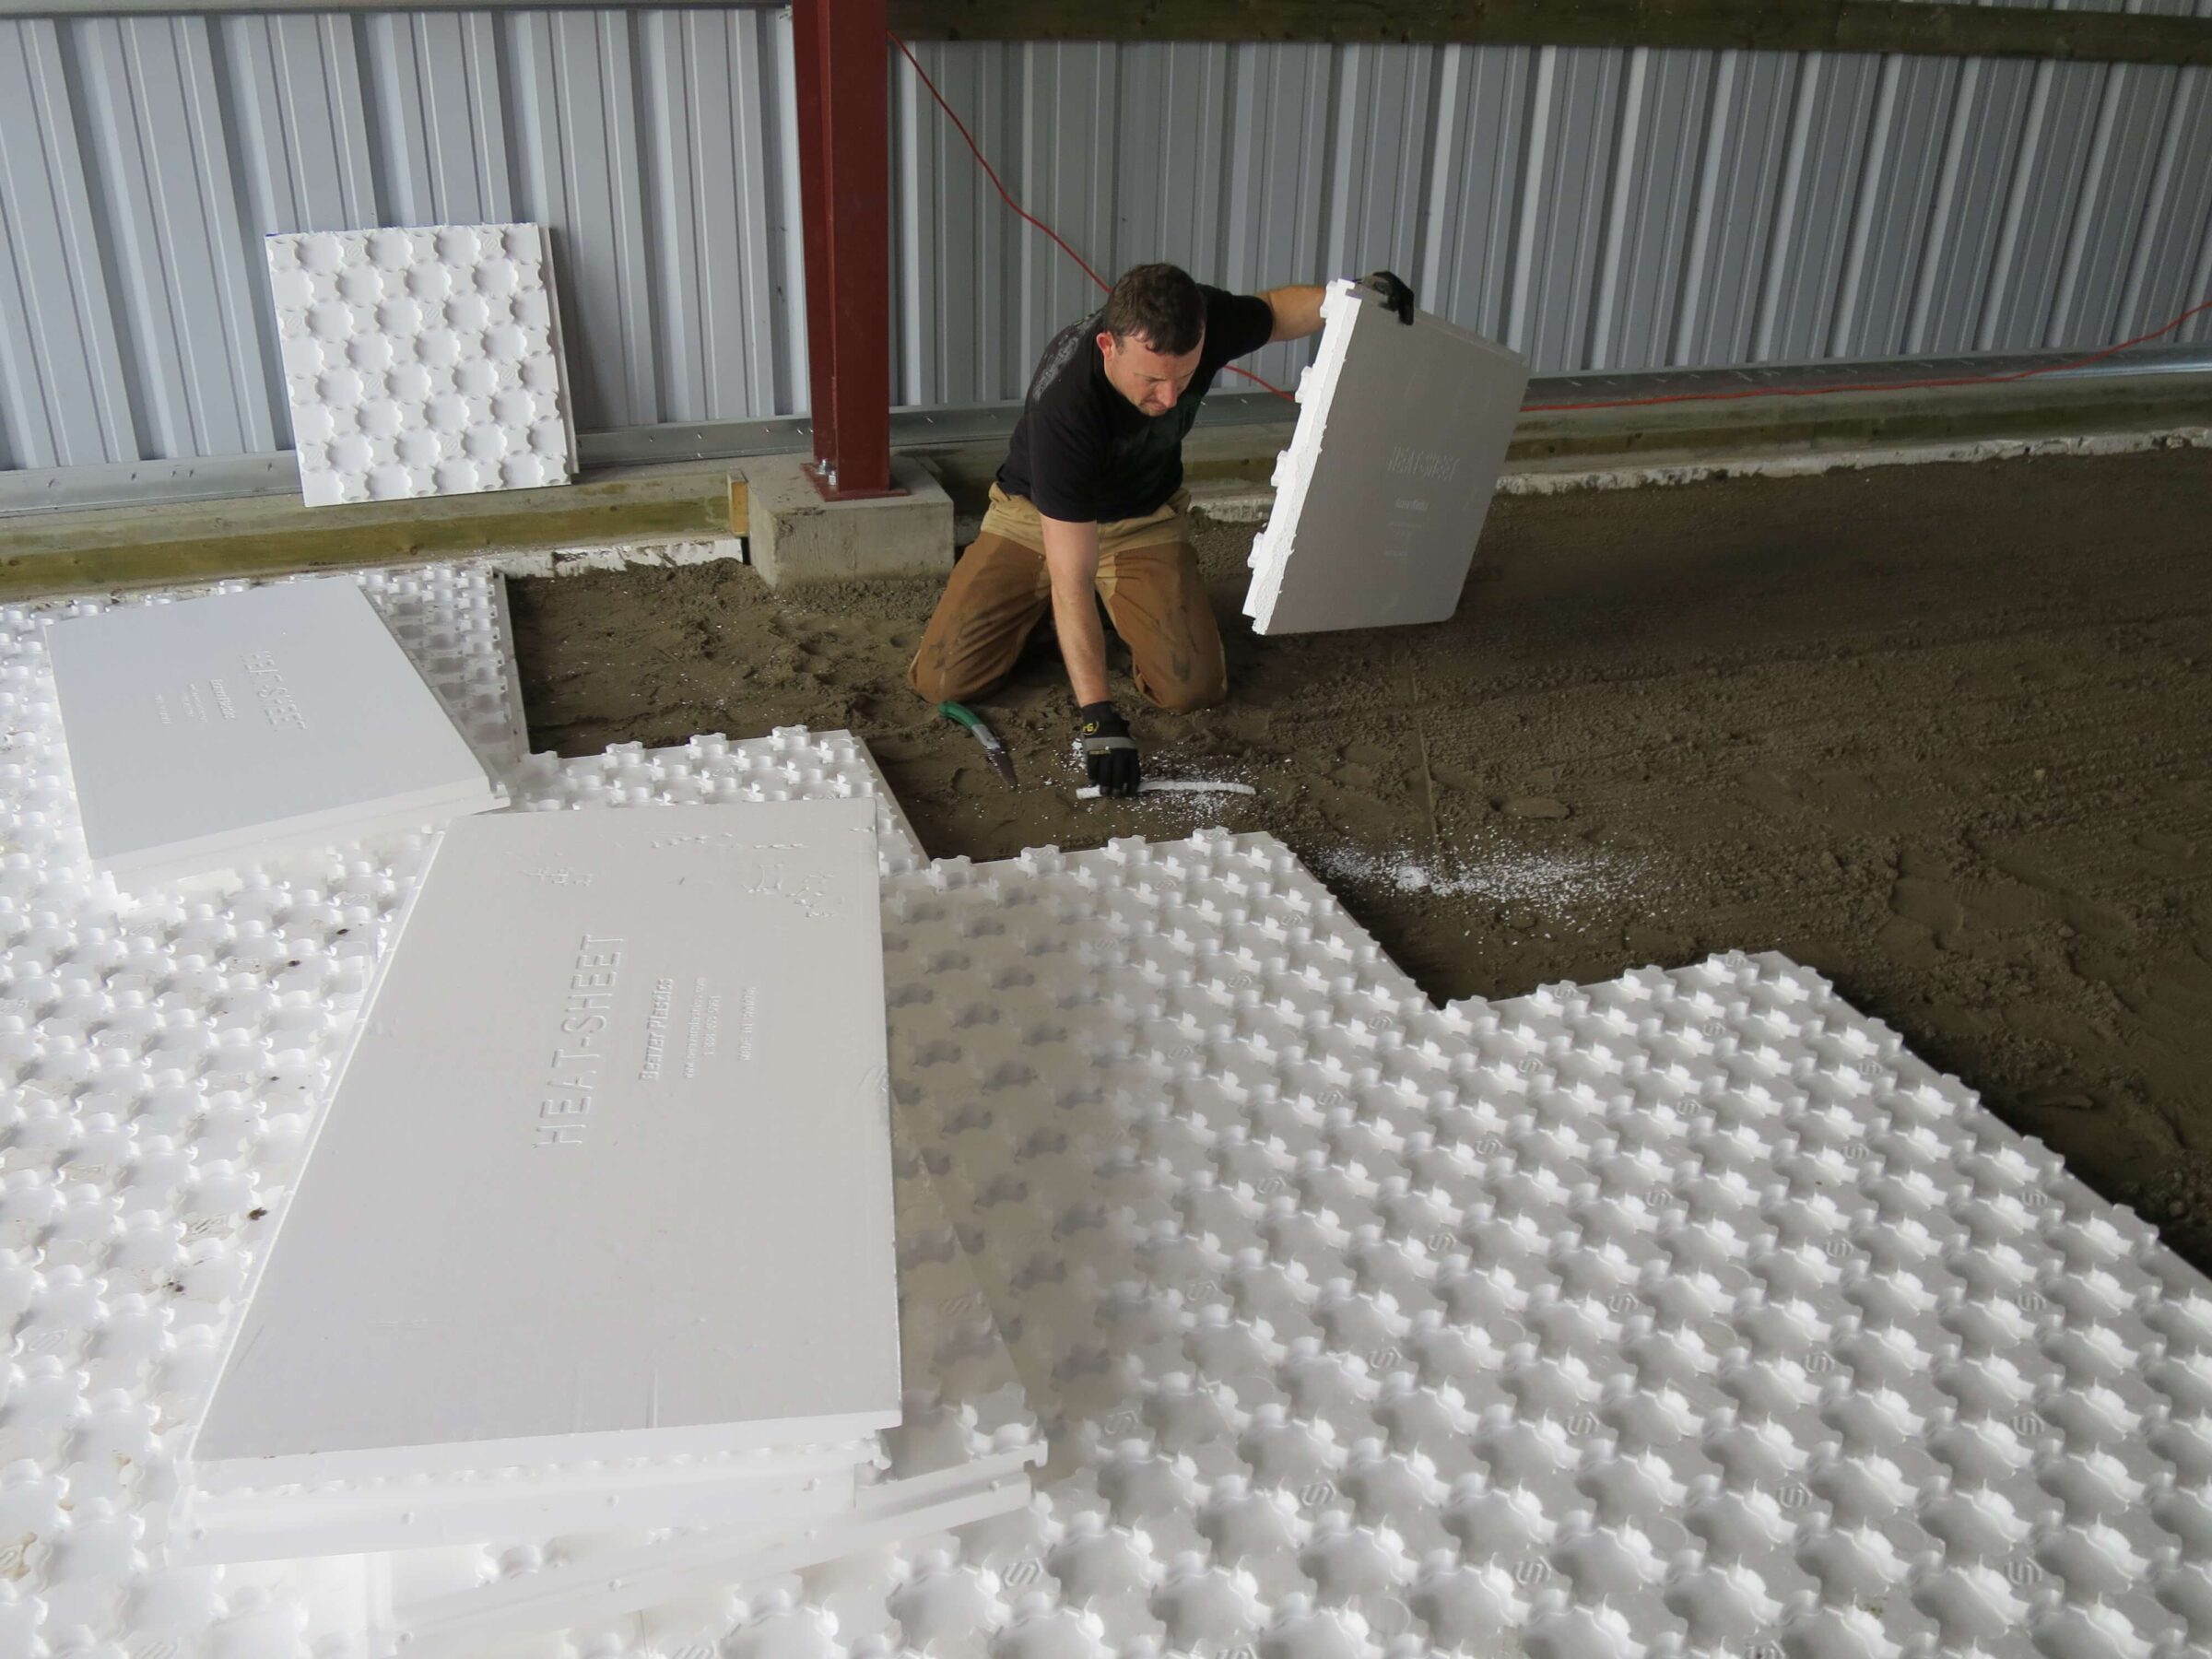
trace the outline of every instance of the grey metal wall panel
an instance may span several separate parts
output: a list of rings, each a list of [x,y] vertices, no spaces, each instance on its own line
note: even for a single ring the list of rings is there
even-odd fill
[[[1118,111],[1150,111],[1149,118],[1116,120],[1114,135],[1114,194],[1120,209],[1115,229],[1117,244],[1135,259],[1135,249],[1156,249],[1158,257],[1194,268],[1218,269],[1221,260],[1230,96],[1229,48],[1218,45],[1142,44],[1125,48],[1119,53]]]
[[[1530,125],[1524,150],[1520,232],[1513,253],[1513,302],[1509,310],[1505,334],[1531,358],[1568,368],[1592,368],[1590,346],[1608,182],[1616,171],[1615,126],[1628,53],[1606,50],[1543,48],[1535,55]]]
[[[1286,280],[1286,276],[1319,265],[1324,225],[1312,206],[1322,196],[1331,166],[1330,90],[1336,54],[1329,48],[1306,44],[1271,45],[1246,44],[1230,48],[1231,78],[1224,240],[1218,282],[1246,292]],[[1249,371],[1278,387],[1289,388],[1308,353],[1296,346],[1270,346],[1245,361]]]
[[[1837,357],[1903,356],[1913,296],[1913,278],[1927,256],[1931,212],[1944,154],[1942,116],[1955,97],[1959,66],[1958,60],[1890,57],[1881,62],[1861,178],[1857,182],[1847,251],[1826,351]]]
[[[2154,325],[2212,290],[2212,71],[2143,66],[1739,52],[1316,45],[927,43],[915,48],[1017,196],[1104,273],[1162,257],[1238,289],[1395,267],[1436,311],[1529,352],[1540,372],[2100,345]],[[589,430],[800,413],[807,396],[789,22],[761,10],[606,10],[76,18],[0,22],[0,466],[33,469],[267,450],[289,439],[259,246],[270,231],[521,217],[552,227],[581,423]],[[1006,208],[902,59],[891,54],[894,398],[910,406],[1015,399],[1048,335],[1097,304],[1089,279]],[[1309,348],[1270,347],[1251,367],[1289,386]],[[2212,16],[2212,0],[2127,0],[2138,8]],[[2212,315],[2182,336],[2212,341]]]
[[[2083,192],[2069,231],[2054,300],[2051,335],[2059,346],[2094,342],[2116,316],[2134,254],[2140,244],[2151,176],[2158,165],[2159,143],[2180,77],[2174,67],[2118,65],[2109,70],[2086,170]]]
[[[1027,370],[1018,358],[1025,306],[1033,291],[1054,292],[1042,285],[1057,261],[1072,315],[1088,281],[1046,243],[1042,261],[1028,243],[1043,240],[1010,214],[961,138],[901,59],[893,56],[888,72],[892,115],[894,398],[907,404],[965,404],[1003,399]],[[1027,186],[1015,164],[1026,150],[1023,131],[1030,112],[1023,56],[1016,53],[951,53],[932,43],[918,43],[913,50],[1018,196]],[[1058,63],[1057,51],[1044,47],[1048,62]]]
[[[0,465],[14,469],[96,465],[142,459],[130,420],[127,379],[104,279],[98,216],[87,181],[57,25],[43,19],[0,23]]]
[[[259,251],[246,237],[232,159],[231,126],[211,20],[198,18],[91,18],[76,29],[76,65],[88,115],[88,185],[100,202],[106,276],[132,378],[133,406],[141,459],[246,453],[275,447],[276,429],[267,396],[275,346]]]
[[[1962,65],[1932,218],[1935,231],[1916,290],[1913,318],[1907,330],[1907,350],[1918,353],[1943,349],[1942,342],[1955,342],[1959,348],[1973,348],[2007,223],[2009,183],[2019,166],[2039,65],[1970,60]]]
[[[1646,257],[1640,250],[1686,248],[1695,211],[1700,147],[1716,66],[1711,54],[1638,51],[1629,54],[1603,263],[1594,304],[1589,357],[1621,369],[1656,367],[1664,362],[1685,278],[1683,259]]]
[[[1324,269],[1355,275],[1380,268],[1418,269],[1420,196],[1429,178],[1429,147],[1432,140],[1432,70],[1436,48],[1361,44],[1338,49],[1333,67],[1335,87],[1329,111],[1332,152],[1322,191],[1304,204],[1324,226],[1319,253]],[[1308,268],[1264,274],[1260,280],[1269,285],[1311,280]]]
[[[554,226],[571,371],[580,406],[592,409],[595,425],[622,426],[651,423],[661,418],[649,253],[644,224],[647,152],[632,53],[633,18],[617,13],[559,11],[517,14],[510,18],[511,76],[516,92],[513,147],[520,160],[517,217]]]
[[[1514,253],[1524,177],[1521,157],[1533,88],[1534,51],[1523,47],[1488,52],[1453,46],[1441,52],[1431,175],[1426,182],[1422,231],[1423,257],[1418,272],[1406,272],[1429,307],[1493,338],[1502,336],[1513,302]]]
[[[362,65],[356,53],[356,25],[350,18],[329,16],[233,16],[221,18],[217,34],[233,99],[235,128],[242,162],[248,219],[256,234],[275,224],[318,231],[348,229],[376,221],[380,212]]]
[[[379,221],[404,224],[506,222],[517,217],[508,140],[508,105],[499,20],[488,14],[392,14],[369,15],[354,24],[363,41],[362,88],[374,135]]]
[[[1860,181],[1880,61],[1863,55],[1808,54],[1801,63],[1793,90],[1787,145],[1781,171],[1771,242],[1757,308],[1750,355],[1757,360],[1789,360],[1824,355],[1844,264],[1855,189]]]
[[[1994,266],[1973,344],[1982,350],[2021,349],[2042,344],[2053,310],[2065,239],[2078,194],[2103,76],[2103,65],[2043,64],[2034,65],[2021,148],[2012,169]]]
[[[1115,242],[1114,166],[1117,131],[1123,113],[1118,97],[1117,48],[1100,45],[1034,43],[1010,48],[977,47],[987,53],[1011,49],[1020,59],[1024,92],[1016,134],[1019,158],[1011,169],[1003,158],[994,162],[1018,199],[1049,223],[1110,280],[1120,264]],[[1015,363],[996,395],[1019,395],[1028,365],[1059,325],[1080,317],[1096,303],[1096,288],[1064,255],[1040,236],[1024,233],[1015,249],[1019,276],[1018,308],[1005,319],[1018,325]],[[945,401],[918,388],[907,388],[901,395],[924,403]],[[933,327],[934,320],[921,315],[905,320],[908,328]],[[977,272],[945,272],[946,278],[974,283]]]
[[[2147,194],[2142,225],[2115,328],[2124,338],[2162,323],[2166,296],[2180,293],[2206,295],[2212,273],[2197,263],[2212,246],[2212,70],[2183,69],[2159,146],[2159,158]],[[2197,318],[2194,337],[2210,337],[2203,326],[2212,316]]]
[[[781,324],[788,304],[780,246],[790,205],[780,163],[783,137],[771,98],[776,44],[771,19],[760,12],[678,11],[649,14],[641,24],[645,87],[655,144],[649,217],[662,387],[659,419],[688,421],[719,418],[731,409],[771,411],[789,408],[804,371]]]
[[[231,16],[218,19],[214,41],[232,105],[231,134],[253,314],[262,338],[269,338],[274,321],[260,276],[259,240],[273,229],[337,229],[381,222],[373,135],[364,67],[357,53],[357,25],[340,16]],[[260,395],[278,443],[290,444],[290,418],[277,351],[264,347]]]
[[[1721,53],[1701,160],[1682,304],[1667,363],[1729,363],[1751,360],[1764,272],[1768,268],[1800,63],[1794,56],[1768,53]]]

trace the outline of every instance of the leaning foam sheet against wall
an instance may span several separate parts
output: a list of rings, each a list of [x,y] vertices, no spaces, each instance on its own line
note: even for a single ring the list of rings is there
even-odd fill
[[[268,237],[266,248],[304,501],[310,505],[542,486],[568,482],[577,469],[572,408],[562,347],[557,285],[546,230],[535,224],[495,224],[286,234]]]

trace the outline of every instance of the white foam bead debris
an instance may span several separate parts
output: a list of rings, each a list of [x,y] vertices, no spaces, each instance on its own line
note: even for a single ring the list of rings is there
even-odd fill
[[[1406,325],[1359,285],[1338,280],[1323,296],[1324,334],[1296,393],[1300,408],[1289,447],[1279,453],[1271,479],[1277,497],[1248,558],[1253,571],[1244,606],[1257,633],[1277,634],[1439,621],[1453,615],[1519,413],[1528,374],[1526,360],[1479,335],[1423,312]]]
[[[576,450],[554,273],[543,229],[535,224],[492,224],[281,234],[266,238],[266,253],[304,501],[310,505],[554,485],[575,476]]]

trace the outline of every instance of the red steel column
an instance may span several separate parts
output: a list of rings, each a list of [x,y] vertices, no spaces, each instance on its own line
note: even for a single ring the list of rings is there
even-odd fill
[[[889,494],[889,316],[887,37],[886,0],[795,0],[793,16],[812,413],[818,487],[831,500]]]

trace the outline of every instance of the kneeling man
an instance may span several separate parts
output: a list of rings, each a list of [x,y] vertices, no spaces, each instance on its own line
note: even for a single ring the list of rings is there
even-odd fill
[[[1157,264],[1135,267],[1115,285],[1102,312],[1054,336],[1033,376],[979,535],[959,559],[910,671],[910,683],[931,702],[971,700],[1002,683],[1049,605],[1078,712],[1077,730],[1092,781],[1109,794],[1134,795],[1139,780],[1138,749],[1109,694],[1099,600],[1130,652],[1136,690],[1159,708],[1181,713],[1220,701],[1227,690],[1221,636],[1203,588],[1186,513],[1181,446],[1215,377],[1232,359],[1318,331],[1323,287],[1293,285],[1243,297],[1201,285],[1175,265]],[[1366,279],[1405,322],[1412,322],[1414,295],[1398,277],[1382,271]]]

